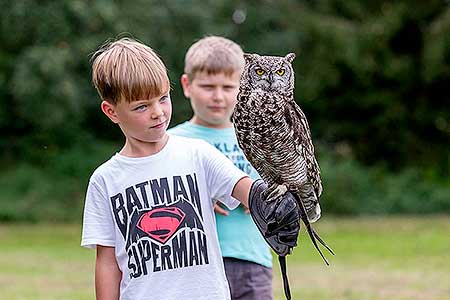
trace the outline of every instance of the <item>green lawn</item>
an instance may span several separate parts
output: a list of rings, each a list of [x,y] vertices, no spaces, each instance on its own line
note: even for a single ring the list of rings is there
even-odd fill
[[[293,299],[372,300],[445,300],[450,299],[450,216],[437,216],[424,218],[408,217],[347,219],[349,218],[325,218],[314,226],[320,234],[336,253],[335,258],[328,254],[331,266],[325,266],[320,257],[313,249],[305,232],[300,233],[299,245],[288,259],[288,269]],[[1,299],[17,300],[86,299],[94,299],[93,282],[95,251],[79,248],[80,225],[29,225],[0,225],[0,291]],[[274,259],[275,299],[283,299],[283,295],[277,260]]]

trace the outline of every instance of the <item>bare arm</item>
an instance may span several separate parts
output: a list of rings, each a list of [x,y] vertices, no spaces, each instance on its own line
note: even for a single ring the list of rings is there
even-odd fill
[[[115,253],[115,248],[111,247],[97,246],[96,268],[95,275],[96,300],[118,300],[120,292],[120,283],[122,274],[117,264]]]
[[[244,177],[238,181],[235,185],[232,192],[232,196],[236,199],[240,201],[247,209],[248,207],[248,200],[250,189],[252,185],[253,181],[250,177]]]

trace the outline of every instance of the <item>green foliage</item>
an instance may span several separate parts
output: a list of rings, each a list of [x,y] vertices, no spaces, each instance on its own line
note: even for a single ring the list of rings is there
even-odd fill
[[[172,84],[173,113],[172,125],[190,118],[191,110],[181,91],[179,78],[183,71],[184,54],[192,42],[206,35],[223,35],[240,43],[245,51],[276,55],[296,52],[296,97],[309,119],[315,143],[321,142],[337,149],[343,144],[351,155],[344,160],[324,157],[325,203],[335,213],[372,213],[448,211],[448,183],[450,164],[450,7],[445,0],[416,1],[292,0],[269,1],[183,0],[155,1],[66,0],[54,1],[21,0],[13,1],[0,0],[0,161],[3,167],[0,176],[3,191],[1,219],[24,219],[31,206],[35,214],[34,219],[45,218],[47,208],[37,206],[46,201],[62,211],[80,207],[66,200],[60,205],[57,199],[77,199],[84,194],[85,181],[89,174],[80,162],[85,160],[91,171],[100,162],[98,150],[93,144],[120,143],[123,139],[119,130],[99,110],[99,98],[90,81],[90,55],[107,40],[129,34],[150,45],[162,56],[168,68]],[[48,215],[58,219],[70,218],[56,208]],[[5,205],[6,199],[17,201],[17,212],[13,204]]]
[[[94,1],[73,0],[51,1],[20,0],[1,2],[0,23],[0,112],[1,136],[0,145],[14,160],[24,147],[44,146],[54,146],[64,149],[74,146],[73,137],[90,131],[102,139],[116,140],[120,135],[111,130],[107,120],[99,115],[98,98],[90,82],[89,56],[108,38],[114,38],[125,32],[150,45],[162,55],[168,67],[173,86],[174,111],[173,124],[183,121],[191,114],[188,101],[184,101],[178,82],[183,69],[183,55],[193,41],[207,34],[222,34],[239,42],[246,51],[282,55],[288,52],[296,52],[296,96],[311,120],[313,135],[328,143],[347,143],[353,150],[357,159],[365,164],[376,164],[382,160],[392,169],[401,168],[410,164],[438,168],[441,175],[448,176],[449,164],[448,146],[450,141],[449,101],[450,55],[450,9],[447,1],[372,1],[368,2],[328,0],[314,1],[175,1]]]
[[[391,172],[381,167],[365,167],[353,159],[348,158],[344,160],[328,155],[321,160],[321,165],[324,189],[322,198],[323,210],[328,213],[341,215],[396,214],[409,214],[450,213],[450,183],[431,181],[424,172],[412,167],[398,172]]]
[[[73,222],[81,220],[84,203],[84,197],[88,181],[90,176],[100,162],[108,159],[119,148],[109,144],[95,142],[86,139],[83,143],[66,151],[59,151],[53,152],[48,149],[40,159],[40,164],[23,163],[11,165],[0,173],[0,185],[2,189],[0,196],[0,221],[10,221],[33,222],[44,221]]]

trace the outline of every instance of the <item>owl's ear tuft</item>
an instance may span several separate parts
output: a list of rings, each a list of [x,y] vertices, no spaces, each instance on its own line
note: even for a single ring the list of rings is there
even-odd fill
[[[256,54],[248,53],[244,53],[244,55],[245,63],[247,64],[254,60],[258,55]]]
[[[295,58],[296,57],[295,53],[290,53],[286,55],[285,58],[289,63],[293,63],[292,62]]]

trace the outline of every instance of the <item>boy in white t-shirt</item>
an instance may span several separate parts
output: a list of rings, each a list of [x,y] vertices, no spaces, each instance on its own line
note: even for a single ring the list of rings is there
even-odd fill
[[[253,210],[272,228],[270,234],[294,241],[298,233],[298,215],[294,198],[288,192],[279,202],[267,204],[264,200],[265,185],[260,181],[253,182],[247,175],[234,166],[224,155],[204,141],[166,135],[171,116],[170,84],[164,64],[151,48],[133,40],[125,38],[105,45],[94,54],[93,69],[93,82],[102,99],[101,110],[111,121],[119,126],[125,137],[125,144],[120,151],[96,169],[90,179],[87,191],[83,222],[82,246],[97,249],[95,281],[97,299],[133,300],[148,299],[197,299],[230,299],[228,284],[225,275],[216,231],[212,199],[218,199],[231,209],[241,204],[257,208]],[[286,219],[294,220],[289,227],[276,226]]]

